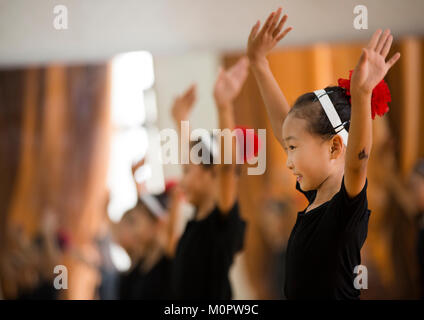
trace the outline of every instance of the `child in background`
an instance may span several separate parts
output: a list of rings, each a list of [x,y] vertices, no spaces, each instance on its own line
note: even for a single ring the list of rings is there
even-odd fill
[[[234,160],[231,164],[224,164],[221,157],[221,164],[213,164],[213,158],[215,154],[213,147],[214,143],[213,137],[209,136],[200,139],[198,143],[202,143],[201,156],[204,161],[198,165],[192,162],[183,165],[183,176],[181,184],[185,197],[195,208],[194,218],[187,224],[184,232],[178,243],[173,269],[173,288],[176,299],[231,299],[232,293],[228,273],[234,259],[235,254],[242,249],[244,239],[245,223],[240,216],[237,200],[237,183]],[[214,94],[218,115],[220,128],[234,129],[233,102],[239,93],[248,73],[248,60],[243,58],[227,71],[221,70],[215,83]],[[181,129],[181,121],[188,120],[195,98],[195,89],[193,85],[182,97],[176,100],[172,112],[177,128]],[[183,133],[181,139],[188,139],[187,135]]]
[[[253,27],[249,37],[247,51],[253,73],[256,79],[271,122],[274,134],[287,153],[287,166],[297,178],[296,188],[305,195],[309,202],[309,206],[298,214],[296,222],[289,239],[286,256],[286,269],[285,294],[288,299],[359,299],[360,292],[354,285],[355,267],[361,264],[360,251],[367,236],[369,214],[367,199],[367,165],[371,150],[372,138],[372,118],[376,112],[381,116],[387,109],[387,100],[388,89],[382,81],[388,71],[400,57],[399,52],[386,62],[393,38],[388,30],[375,32],[361,56],[350,80],[339,79],[339,86],[329,87],[299,96],[291,110],[272,73],[265,55],[293,28],[283,28],[288,16],[285,14],[280,21],[282,11],[280,7],[276,12],[271,13],[261,30],[259,20]]]
[[[416,219],[418,223],[419,228],[417,242],[417,251],[419,268],[420,284],[420,296],[423,301],[424,299],[424,159],[420,159],[416,164],[410,178],[411,192],[414,199],[414,203],[418,212]]]
[[[135,300],[154,299],[171,299],[171,274],[172,258],[174,254],[176,238],[174,230],[181,200],[181,193],[175,184],[167,184],[167,188],[162,194],[156,195],[143,194],[139,196],[139,200],[134,208],[125,213],[120,222],[114,229],[115,236],[118,242],[128,253],[132,262],[131,269],[120,277],[119,299]]]

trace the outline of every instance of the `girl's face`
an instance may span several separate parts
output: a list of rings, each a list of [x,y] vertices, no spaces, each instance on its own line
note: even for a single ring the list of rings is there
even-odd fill
[[[284,148],[287,154],[287,160],[286,164],[296,177],[302,190],[306,191],[311,190],[315,190],[332,174],[336,167],[336,165],[341,163],[339,155],[344,155],[340,152],[334,152],[334,138],[327,141],[316,135],[311,134],[307,129],[308,122],[291,114],[286,117],[283,126],[283,138]]]
[[[204,168],[200,165],[191,163],[183,166],[183,177],[181,181],[181,186],[186,198],[188,202],[197,207],[205,196],[209,194],[214,186],[214,179],[213,168],[209,169]]]
[[[140,252],[144,250],[153,240],[156,234],[156,223],[144,212],[140,212],[141,208],[135,208],[127,214],[121,220],[118,225],[118,241],[122,247],[132,252]]]

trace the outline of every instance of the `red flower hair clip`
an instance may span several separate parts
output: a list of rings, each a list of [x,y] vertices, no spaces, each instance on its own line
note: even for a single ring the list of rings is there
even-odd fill
[[[371,101],[371,107],[372,117],[373,121],[376,115],[382,116],[389,111],[388,102],[391,102],[391,96],[390,91],[387,84],[384,79],[373,89]],[[339,87],[345,88],[350,100],[351,95],[350,88],[351,78],[354,70],[349,70],[349,79],[341,79],[343,78],[338,79],[338,83]]]

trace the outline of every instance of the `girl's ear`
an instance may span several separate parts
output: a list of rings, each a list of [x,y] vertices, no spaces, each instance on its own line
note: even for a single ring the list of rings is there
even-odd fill
[[[330,147],[330,158],[332,159],[336,159],[340,156],[342,155],[344,146],[343,143],[343,141],[340,135],[336,134],[331,140]]]

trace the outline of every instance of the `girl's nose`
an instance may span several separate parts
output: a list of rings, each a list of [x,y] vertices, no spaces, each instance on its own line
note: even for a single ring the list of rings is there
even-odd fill
[[[286,164],[287,168],[289,168],[291,170],[294,168],[292,160],[291,161],[290,157],[287,157]]]

